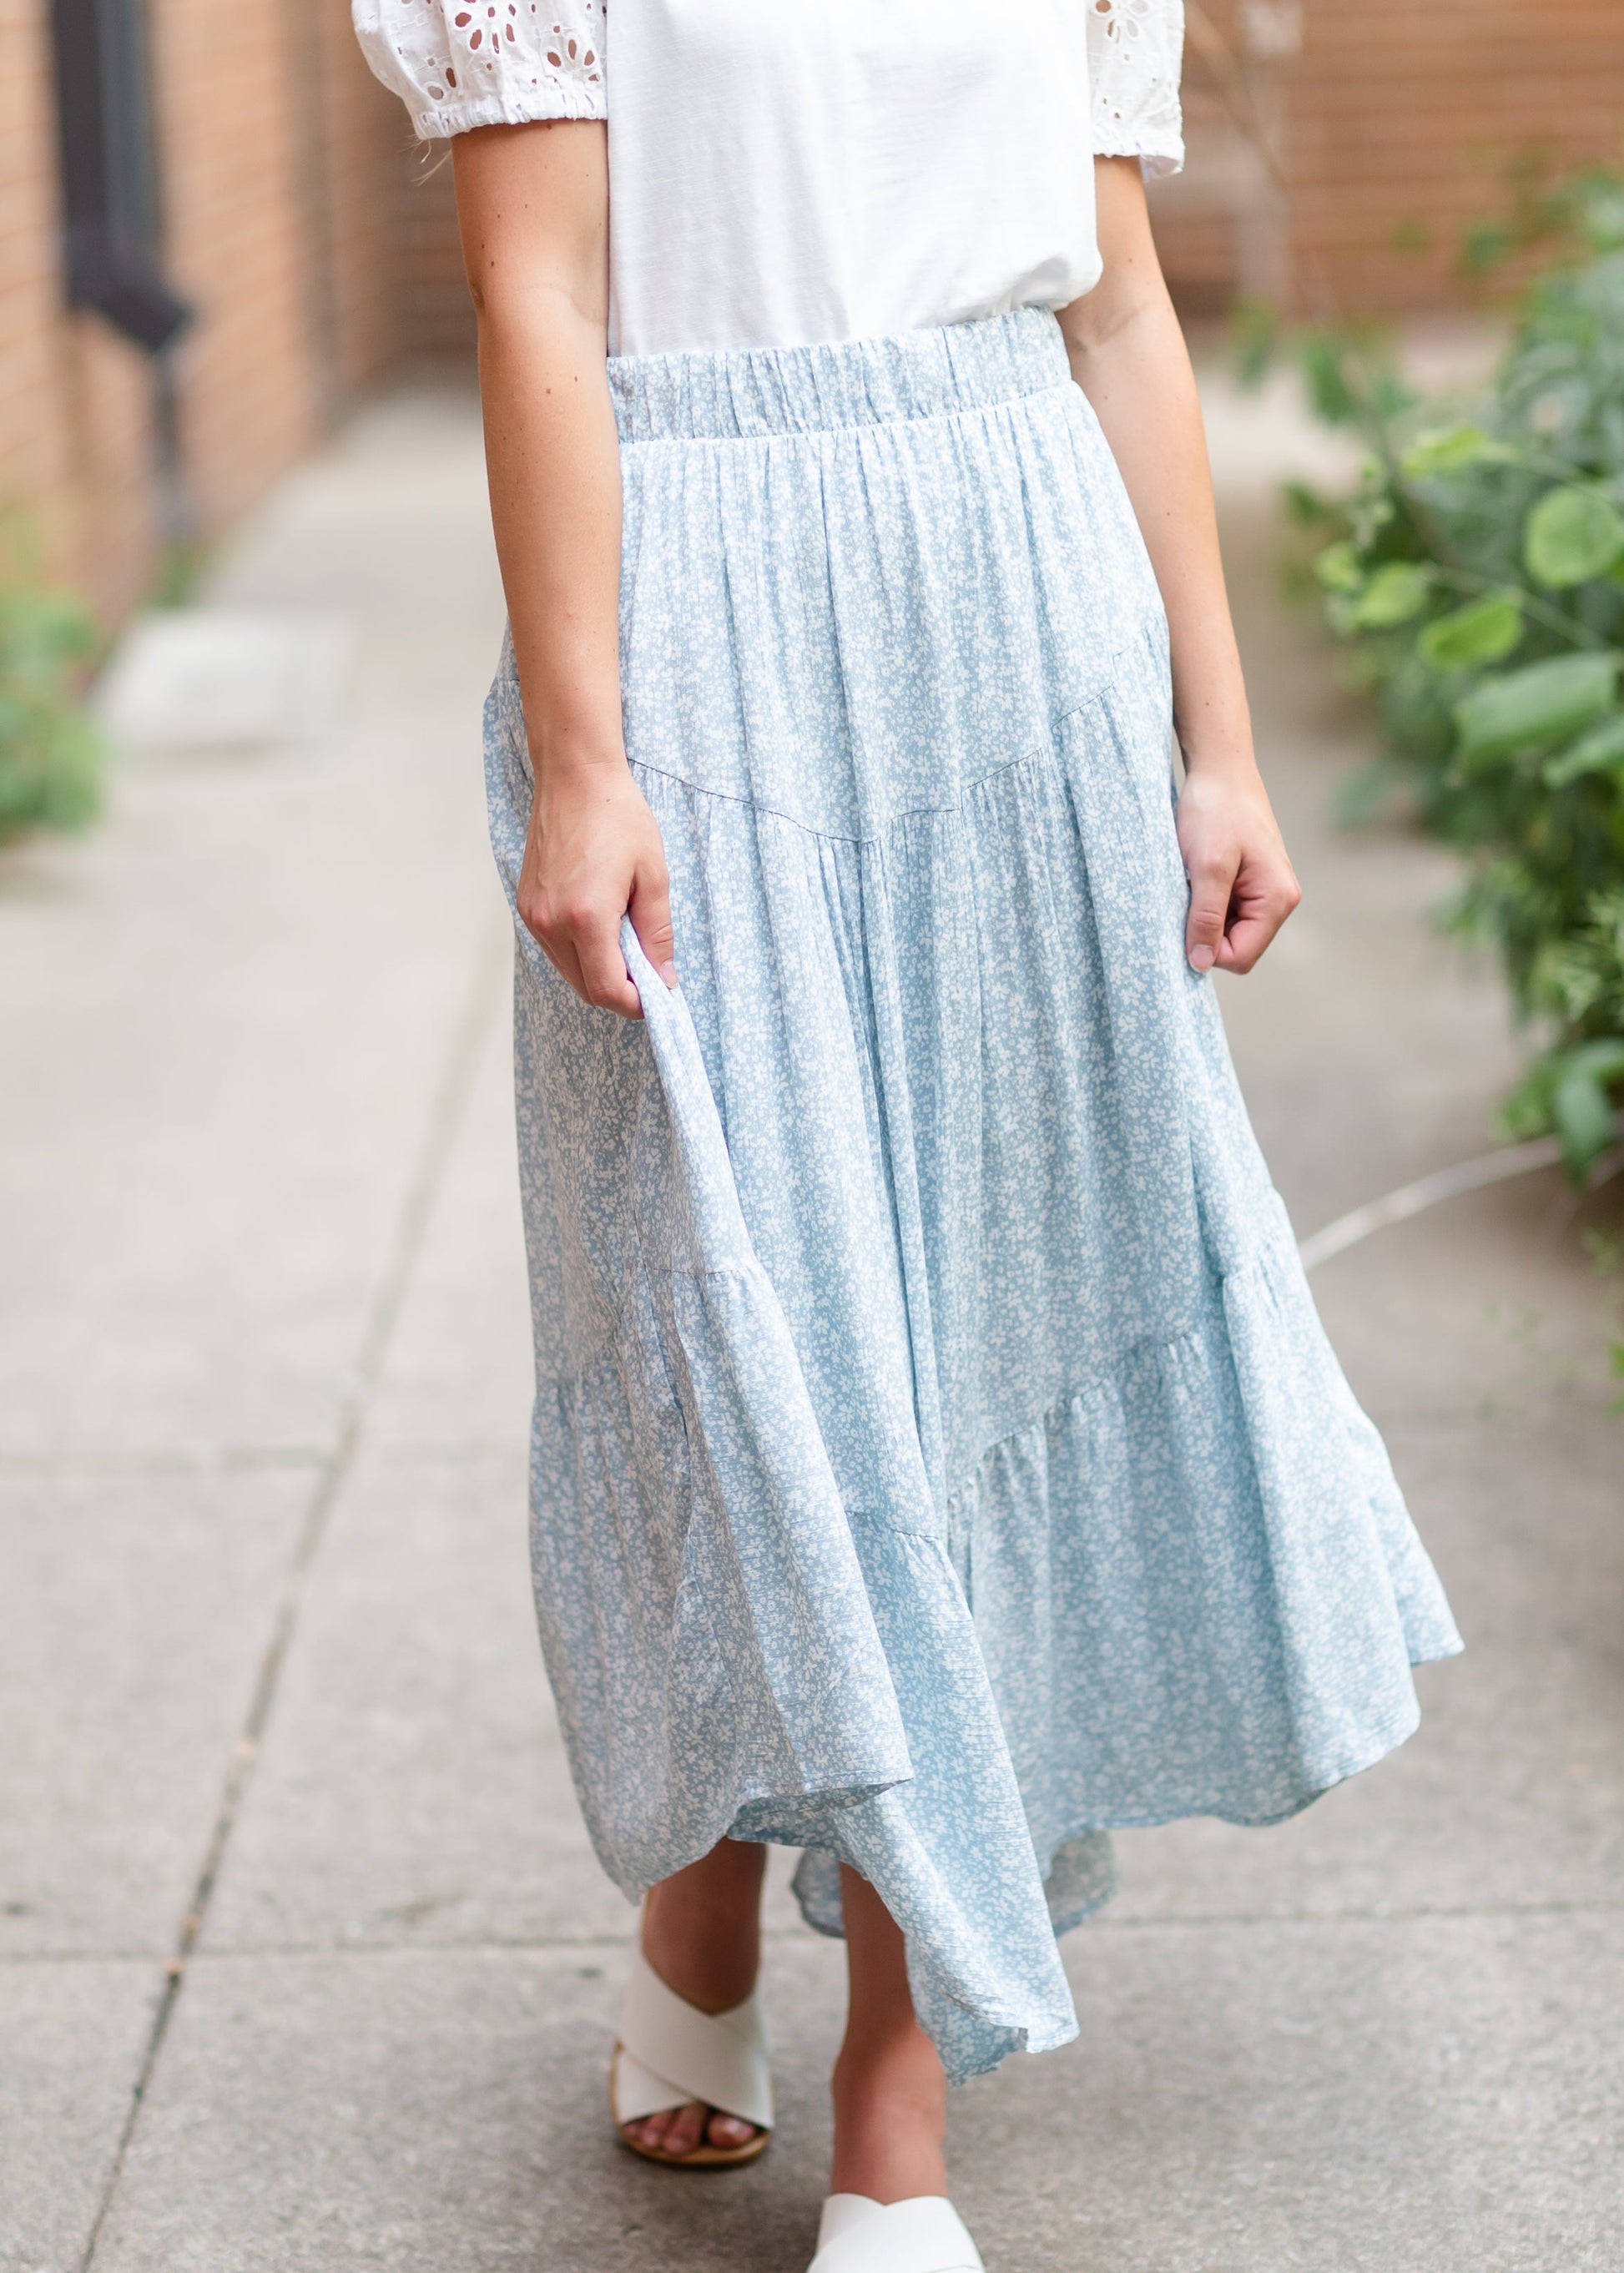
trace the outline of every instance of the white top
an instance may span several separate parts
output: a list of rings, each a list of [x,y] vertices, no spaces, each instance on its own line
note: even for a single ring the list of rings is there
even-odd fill
[[[357,34],[375,73],[406,101],[419,136],[441,138],[486,124],[560,118],[608,118],[611,194],[612,353],[628,354],[798,344],[881,335],[1033,306],[1064,306],[1099,281],[1091,162],[1096,154],[1138,155],[1149,174],[1175,170],[1183,161],[1178,91],[1183,0],[613,0],[614,100],[609,103],[605,0],[351,0]]]

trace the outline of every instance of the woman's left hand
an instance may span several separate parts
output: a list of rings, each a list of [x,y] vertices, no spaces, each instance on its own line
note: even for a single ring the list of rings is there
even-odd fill
[[[1169,638],[1174,719],[1185,755],[1186,779],[1177,808],[1177,833],[1192,892],[1184,950],[1193,970],[1250,971],[1300,899],[1300,891],[1255,764],[1241,667],[1225,593],[1200,406],[1188,352],[1160,269],[1138,159],[1109,155],[1094,161],[1096,223],[1103,274],[1093,289],[1057,312],[1074,377],[1092,404],[1133,507],[1165,609]]]
[[[1243,974],[1252,968],[1301,899],[1301,891],[1256,766],[1208,765],[1186,760],[1186,774],[1177,807],[1177,836],[1191,889],[1184,950],[1192,968],[1202,973],[1214,967]]]

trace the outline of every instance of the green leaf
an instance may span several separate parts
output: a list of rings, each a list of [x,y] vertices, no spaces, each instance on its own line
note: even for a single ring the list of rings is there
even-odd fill
[[[1560,1057],[1555,1065],[1555,1078],[1551,1093],[1551,1114],[1569,1173],[1578,1182],[1613,1139],[1615,1114],[1607,1090],[1607,1084],[1624,1076],[1624,1039],[1620,1040],[1587,1044]]]
[[[1607,1083],[1624,1078],[1624,1036],[1605,1038],[1581,1044],[1559,1057],[1557,1067],[1559,1078],[1570,1069],[1578,1069],[1590,1077]]]
[[[1548,658],[1481,683],[1455,706],[1460,754],[1467,760],[1487,760],[1526,750],[1545,748],[1582,731],[1612,706],[1619,658],[1611,653],[1587,651]]]
[[[1588,185],[1580,200],[1579,222],[1594,250],[1604,251],[1624,246],[1624,186],[1615,179],[1603,179]]]
[[[1569,486],[1551,490],[1530,511],[1523,526],[1523,559],[1531,577],[1549,589],[1567,589],[1604,574],[1624,552],[1624,520],[1609,499],[1596,490]]]
[[[1395,519],[1395,509],[1393,499],[1383,491],[1360,499],[1350,509],[1349,535],[1357,551],[1362,555],[1369,551],[1381,531]]]
[[[1402,456],[1400,462],[1403,474],[1413,480],[1448,475],[1484,462],[1504,461],[1510,454],[1505,445],[1492,440],[1481,426],[1463,423],[1447,429],[1432,430],[1421,433]]]
[[[1503,1100],[1495,1117],[1500,1129],[1511,1141],[1522,1142],[1549,1132],[1552,1125],[1551,1099],[1553,1084],[1553,1061],[1546,1055],[1530,1066]]]
[[[1350,593],[1358,591],[1364,584],[1364,572],[1354,546],[1346,538],[1337,540],[1324,548],[1312,561],[1313,571],[1320,582],[1328,589]]]
[[[1542,778],[1548,788],[1561,789],[1588,773],[1609,772],[1624,764],[1624,712],[1616,712],[1592,727],[1577,742],[1547,758],[1542,769]]]
[[[1258,296],[1243,297],[1231,314],[1229,330],[1235,354],[1237,379],[1243,390],[1253,391],[1260,385],[1278,359],[1282,334],[1279,311],[1270,303]]]
[[[1522,618],[1517,597],[1512,593],[1488,595],[1436,619],[1420,633],[1417,645],[1425,660],[1435,670],[1446,671],[1487,666],[1505,659],[1517,646],[1522,635]]]
[[[1432,570],[1424,563],[1393,561],[1382,564],[1372,576],[1354,607],[1354,620],[1362,629],[1390,629],[1412,619],[1425,605],[1432,583]]]
[[[1364,827],[1387,812],[1404,797],[1411,784],[1410,769],[1390,760],[1377,759],[1357,767],[1337,785],[1332,806],[1337,825],[1351,829]]]
[[[1314,412],[1323,423],[1334,426],[1356,423],[1363,407],[1362,398],[1350,374],[1348,352],[1338,340],[1322,334],[1308,335],[1300,344],[1298,356]]]
[[[1465,234],[1462,241],[1460,256],[1462,267],[1470,274],[1483,275],[1504,261],[1515,248],[1515,240],[1511,231],[1503,223],[1485,222],[1475,226]]]
[[[1293,524],[1304,528],[1311,528],[1335,521],[1340,510],[1333,502],[1308,483],[1297,478],[1289,478],[1282,484],[1282,496],[1287,517]]]
[[[1374,373],[1368,386],[1370,409],[1378,421],[1386,424],[1396,418],[1413,405],[1417,399],[1412,389],[1395,370],[1383,369]]]
[[[90,655],[95,642],[94,623],[79,599],[41,583],[36,552],[26,531],[0,517],[0,843],[38,827],[78,827],[89,818],[96,806],[100,753],[97,739],[81,709],[75,666]]]

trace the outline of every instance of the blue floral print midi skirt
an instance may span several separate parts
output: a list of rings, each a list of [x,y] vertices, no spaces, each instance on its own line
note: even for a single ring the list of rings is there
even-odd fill
[[[956,2080],[1076,2033],[1055,1939],[1110,1891],[1109,1828],[1205,1813],[1246,1824],[1280,1819],[1401,1743],[1417,1719],[1410,1667],[1460,1646],[1375,1430],[1356,1405],[1325,1338],[1233,1078],[1212,986],[1184,959],[1186,887],[1175,834],[1166,624],[1132,508],[1050,315],[1034,311],[857,344],[612,361],[625,489],[621,655],[627,748],[669,858],[680,990],[668,994],[623,928],[643,1024],[583,1005],[520,928],[516,998],[518,1119],[537,1347],[532,1549],[541,1632],[583,1807],[603,1864],[629,1895],[734,1835],[804,1848],[796,1886],[812,1923],[838,1932],[840,1860],[872,1881],[905,1931],[917,2009]],[[511,654],[486,710],[494,850],[511,895],[520,869],[531,787]]]

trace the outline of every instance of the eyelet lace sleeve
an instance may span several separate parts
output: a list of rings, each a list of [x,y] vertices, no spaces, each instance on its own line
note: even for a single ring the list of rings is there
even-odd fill
[[[1086,10],[1094,153],[1097,155],[1139,155],[1147,177],[1179,171],[1184,157],[1179,93],[1184,32],[1184,0],[1084,0]]]
[[[374,74],[405,101],[418,137],[439,139],[485,125],[564,118],[605,117],[605,0],[352,0],[352,19],[360,45]]]

